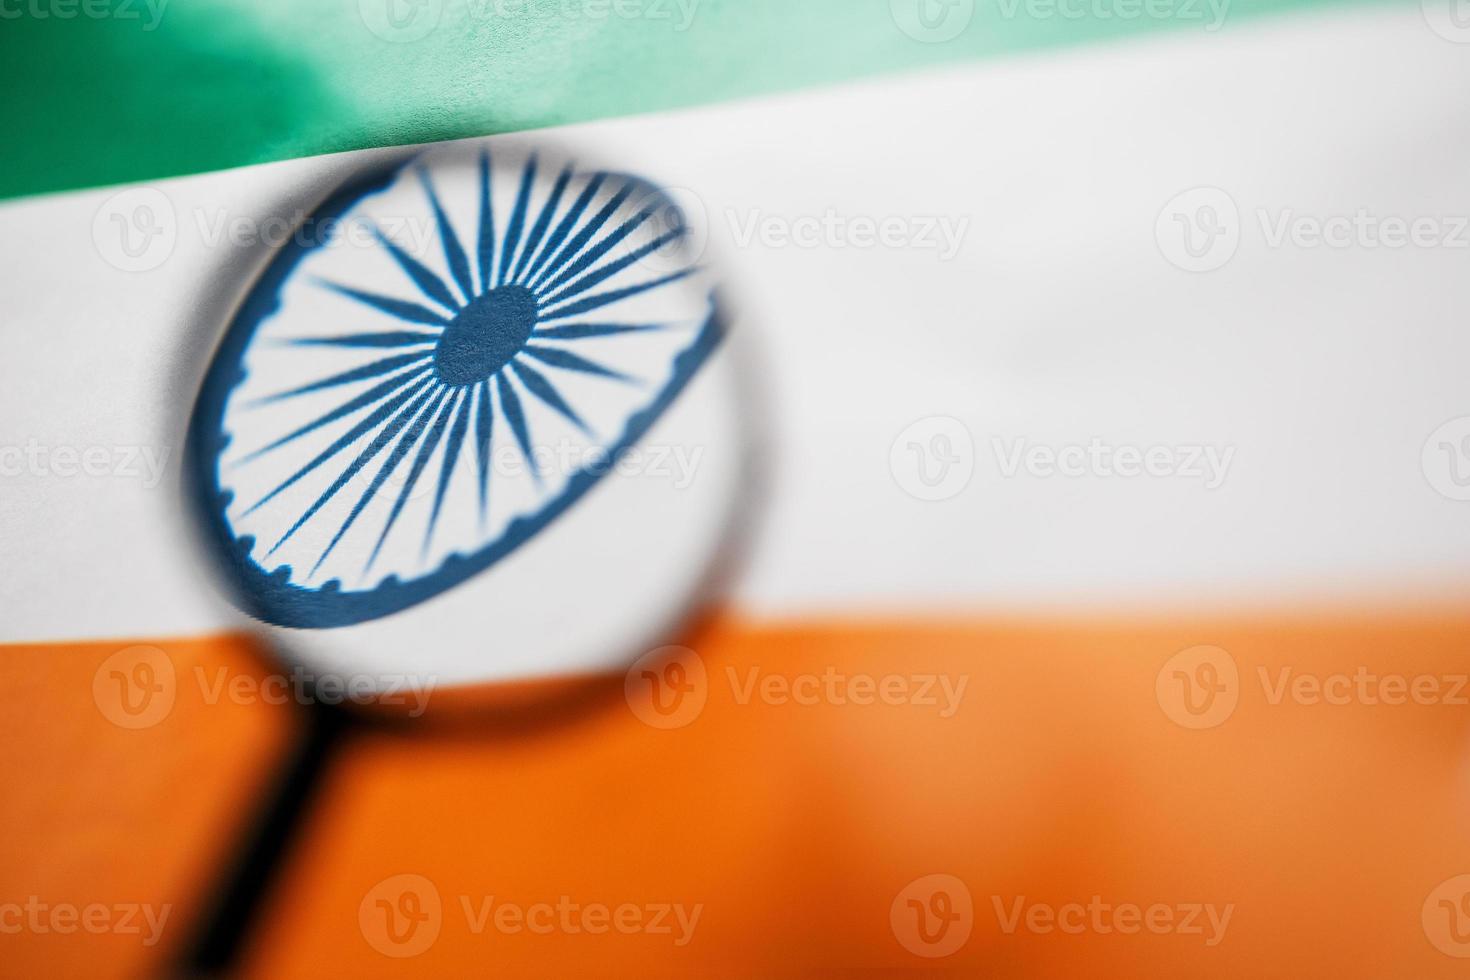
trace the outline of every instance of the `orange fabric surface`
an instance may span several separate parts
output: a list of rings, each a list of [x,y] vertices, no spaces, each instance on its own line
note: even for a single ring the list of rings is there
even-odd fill
[[[1466,773],[1470,712],[1454,704],[1318,704],[1288,692],[1272,704],[1281,668],[1324,677],[1358,669],[1440,677],[1470,670],[1470,620],[1349,623],[1124,625],[809,626],[780,629],[718,623],[690,642],[705,669],[705,707],[682,728],[654,729],[631,711],[622,678],[540,726],[358,740],[336,771],[295,865],[249,965],[252,977],[311,977],[324,967],[358,977],[419,975],[580,976],[792,976],[828,971],[948,969],[990,977],[1461,976],[1469,964],[1431,944],[1441,908],[1424,904],[1438,884],[1470,870]],[[1219,941],[1180,930],[1049,933],[1032,903],[1061,908],[1097,896],[1106,904],[1168,905],[1181,928],[1192,904],[1234,907]],[[969,684],[952,718],[925,704],[851,703],[867,689],[850,683],[808,705],[781,700],[785,681],[831,669],[849,679],[948,674]],[[962,881],[973,908],[970,938],[947,958],[917,956],[908,903],[893,904],[913,881],[939,873]],[[1213,728],[1188,729],[1171,718],[1214,724],[1220,707],[1192,716],[1177,698],[1170,657],[1202,643],[1223,648],[1238,670],[1234,713]],[[657,907],[702,908],[692,930],[652,931]],[[557,903],[627,911],[627,935],[580,911],[562,915]],[[1039,927],[1004,931],[1020,897]],[[1450,950],[1470,954],[1470,937],[1437,936]],[[1106,926],[1131,924],[1100,911]]]
[[[0,779],[5,787],[0,804],[0,975],[19,977],[130,977],[150,974],[189,931],[212,876],[233,846],[241,812],[248,812],[291,733],[283,711],[249,695],[252,681],[265,676],[248,640],[225,637],[213,639],[0,646]],[[234,693],[219,685],[228,680],[237,684]]]
[[[1295,622],[836,624],[768,628],[721,620],[687,641],[699,659],[653,665],[499,716],[495,724],[377,731],[353,738],[337,761],[245,965],[246,976],[770,976],[928,970],[1003,977],[1454,977],[1470,964],[1470,812],[1470,688],[1470,617],[1369,617]],[[34,893],[52,901],[194,901],[286,730],[259,706],[193,706],[182,692],[166,721],[138,733],[101,718],[91,679],[111,647],[3,651],[4,688],[17,702],[3,723],[7,784],[20,790],[0,803],[0,903]],[[0,974],[133,975],[180,933],[169,927],[164,944],[145,950],[135,936],[0,935]],[[214,655],[241,672],[255,671],[241,645],[219,640]],[[650,713],[648,675],[685,690]],[[928,675],[966,684],[947,718],[945,690]],[[182,644],[168,654],[181,665],[208,645]]]

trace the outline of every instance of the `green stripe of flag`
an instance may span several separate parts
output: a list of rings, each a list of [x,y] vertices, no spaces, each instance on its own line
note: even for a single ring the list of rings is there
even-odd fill
[[[0,128],[4,141],[0,197],[142,180],[335,151],[499,133],[774,92],[945,62],[1164,29],[1203,32],[1269,11],[1315,5],[1329,0],[320,0],[0,0]]]

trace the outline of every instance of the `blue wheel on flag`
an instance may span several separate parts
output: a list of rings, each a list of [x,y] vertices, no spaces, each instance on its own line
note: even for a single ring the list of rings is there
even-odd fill
[[[686,246],[687,230],[676,205],[654,186],[635,177],[544,162],[534,153],[472,151],[450,146],[354,181],[327,200],[280,251],[246,297],[211,364],[190,425],[188,470],[207,535],[247,611],[275,625],[323,629],[376,619],[429,599],[496,563],[541,532],[605,477],[671,405],[721,340],[723,327],[713,288]]]

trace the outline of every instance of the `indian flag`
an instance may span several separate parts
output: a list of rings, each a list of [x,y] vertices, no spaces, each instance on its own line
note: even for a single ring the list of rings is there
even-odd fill
[[[1226,0],[265,0],[0,0],[0,312],[0,690],[7,793],[0,805],[0,974],[44,975],[432,976],[800,976],[920,972],[1002,976],[1459,976],[1470,953],[1470,616],[1470,181],[1470,14],[1459,0],[1327,4]]]

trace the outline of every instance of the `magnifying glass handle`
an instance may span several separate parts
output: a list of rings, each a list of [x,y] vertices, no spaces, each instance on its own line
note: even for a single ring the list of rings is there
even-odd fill
[[[329,768],[354,727],[354,720],[346,709],[312,701],[301,710],[303,729],[289,758],[283,763],[256,816],[245,828],[218,885],[213,905],[196,927],[194,937],[182,953],[175,976],[188,978],[222,976],[237,968],[283,867],[287,864]]]

